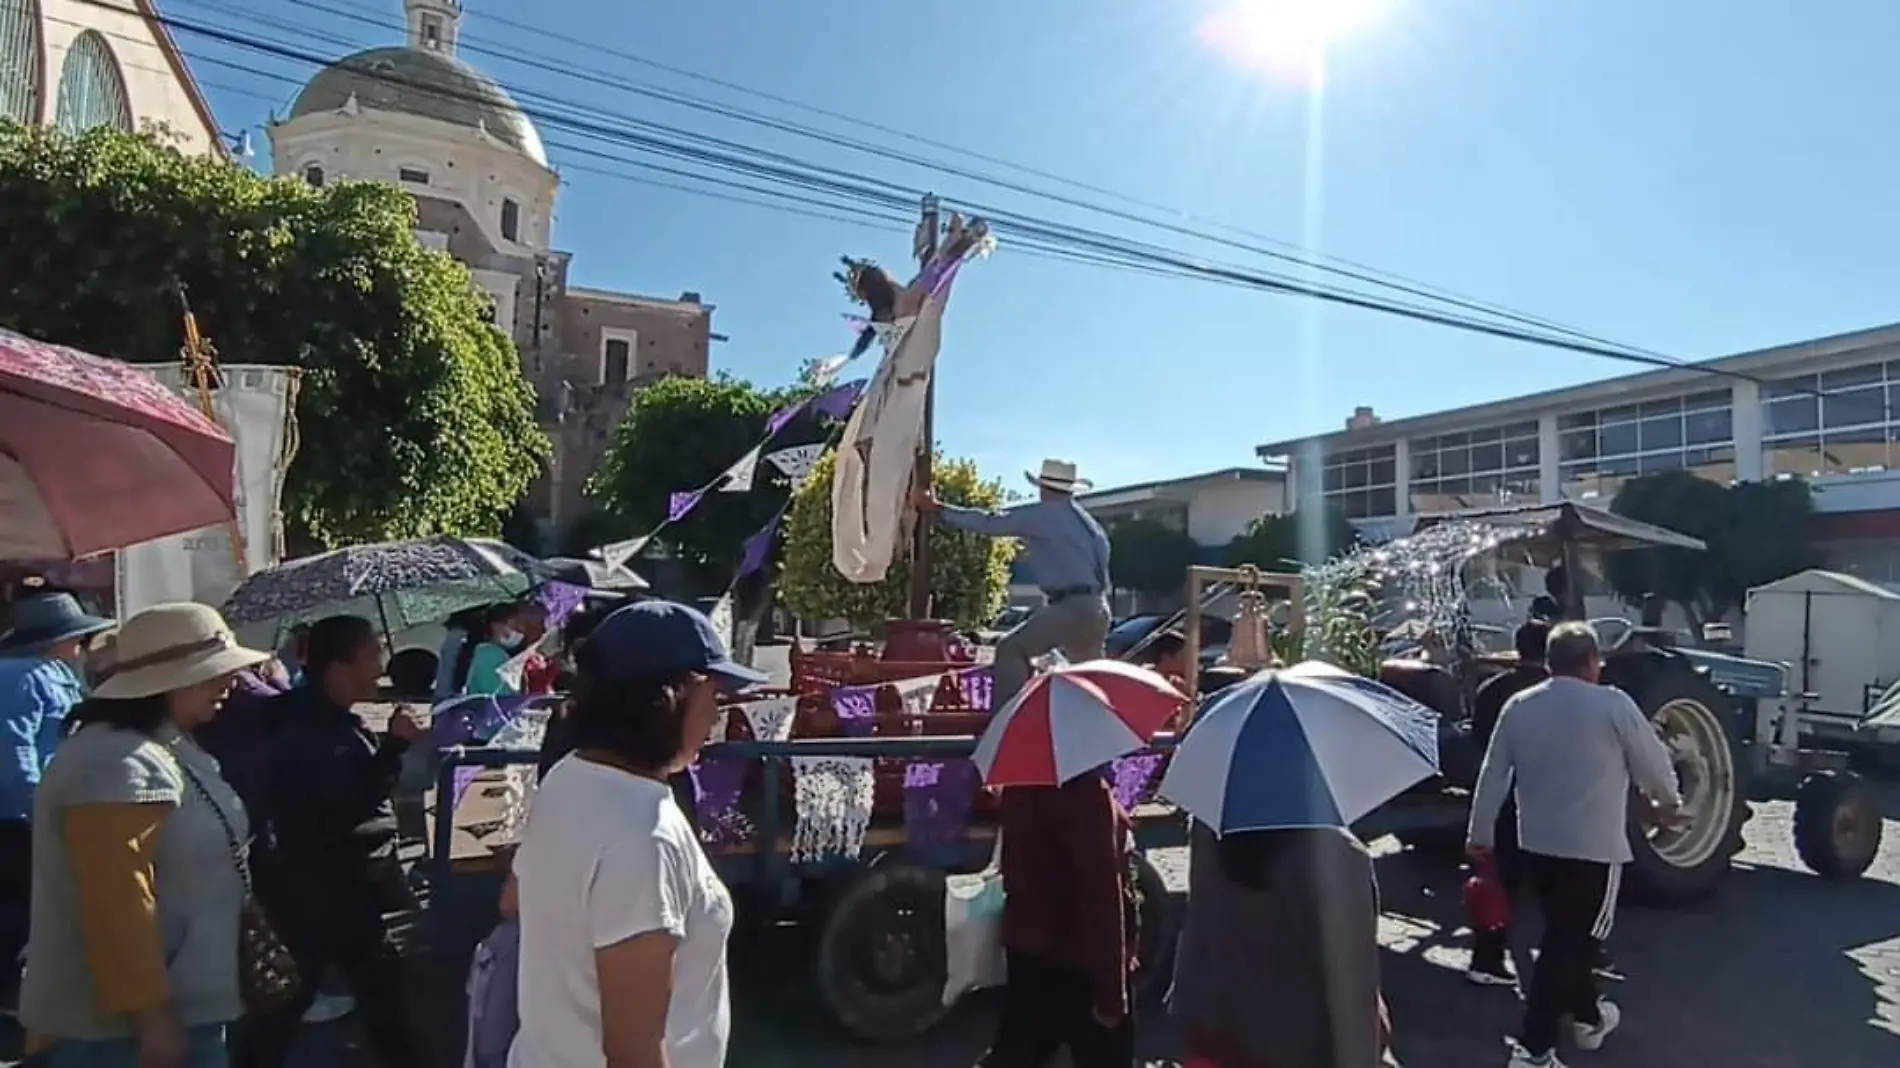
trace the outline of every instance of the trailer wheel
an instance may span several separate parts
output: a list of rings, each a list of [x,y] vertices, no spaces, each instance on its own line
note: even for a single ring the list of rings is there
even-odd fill
[[[1828,879],[1851,879],[1861,875],[1872,865],[1882,840],[1882,812],[1873,791],[1861,776],[1845,771],[1823,771],[1809,775],[1798,786],[1793,834],[1798,855],[1810,870]]]
[[[1632,798],[1629,834],[1633,857],[1628,886],[1637,899],[1663,904],[1689,903],[1712,894],[1726,877],[1750,812],[1742,785],[1743,768],[1727,697],[1702,676],[1675,664],[1648,673],[1631,695],[1657,728],[1671,752],[1689,820],[1685,827],[1673,830],[1653,828],[1644,818],[1646,804],[1640,797]]]
[[[947,975],[943,873],[937,868],[894,856],[846,878],[826,912],[816,947],[814,978],[821,1002],[836,1022],[852,1036],[866,1042],[893,1043],[917,1038],[943,1019],[950,1009],[942,1002]]]

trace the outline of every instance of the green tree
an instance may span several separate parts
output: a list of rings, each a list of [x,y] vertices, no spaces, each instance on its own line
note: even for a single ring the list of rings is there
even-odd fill
[[[1108,531],[1111,547],[1110,561],[1112,582],[1115,587],[1147,595],[1162,596],[1180,593],[1184,588],[1188,569],[1198,558],[1199,546],[1185,533],[1160,522],[1146,519],[1133,519],[1113,524]]]
[[[795,613],[811,619],[843,619],[866,626],[907,615],[910,566],[905,553],[894,562],[882,583],[854,584],[838,573],[832,562],[832,487],[836,455],[827,455],[794,495],[786,523],[779,578],[780,600]],[[968,627],[976,627],[995,617],[1006,599],[1010,563],[1018,547],[1014,541],[960,531],[938,522],[930,532],[931,578],[934,616]],[[933,489],[944,503],[989,509],[999,508],[1004,500],[999,482],[982,480],[972,461],[946,459],[939,453],[933,466]]]
[[[588,487],[612,521],[602,528],[615,536],[633,536],[655,528],[666,518],[670,494],[706,486],[761,442],[771,412],[800,395],[795,391],[761,391],[746,381],[722,375],[709,380],[673,375],[639,391]],[[717,572],[738,562],[745,541],[781,508],[784,496],[769,492],[716,492],[710,492],[684,520],[667,527],[662,537],[694,565]],[[783,473],[763,462],[755,473],[754,488],[763,489],[786,482]]]
[[[300,446],[288,475],[284,501],[292,540],[326,545],[436,533],[493,534],[532,480],[548,445],[534,420],[534,397],[515,351],[464,267],[417,244],[415,203],[407,193],[386,184],[340,182],[318,190],[296,180],[266,178],[223,160],[183,155],[160,135],[129,135],[101,127],[76,135],[0,122],[0,256],[7,282],[0,286],[0,323],[46,340],[137,363],[175,363],[183,340],[178,289],[184,286],[202,328],[227,363],[293,365],[305,369],[297,409]]]
[[[1245,531],[1230,541],[1224,551],[1225,561],[1230,568],[1250,564],[1267,571],[1297,571],[1303,566],[1322,563],[1359,544],[1359,533],[1336,506],[1328,504],[1316,508],[1300,509],[1281,515],[1264,515],[1253,521]]]
[[[1811,489],[1801,480],[1741,483],[1728,488],[1682,470],[1635,478],[1621,486],[1610,507],[1618,514],[1703,540],[1707,552],[1667,547],[1622,551],[1605,555],[1605,576],[1621,600],[1636,606],[1651,592],[1681,607],[1695,630],[1744,606],[1747,590],[1816,565],[1820,558],[1813,541],[1813,507]]]

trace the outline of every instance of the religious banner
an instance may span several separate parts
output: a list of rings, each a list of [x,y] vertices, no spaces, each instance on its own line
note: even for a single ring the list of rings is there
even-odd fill
[[[978,667],[963,670],[956,672],[963,703],[969,708],[976,711],[993,711],[993,668],[989,664]]]
[[[830,690],[829,697],[843,733],[849,737],[862,737],[870,735],[875,727],[876,695],[882,684],[859,686],[839,686]]]

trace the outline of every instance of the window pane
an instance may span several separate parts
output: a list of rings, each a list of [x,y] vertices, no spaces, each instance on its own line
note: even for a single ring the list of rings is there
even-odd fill
[[[1683,403],[1680,397],[1666,400],[1647,402],[1640,405],[1641,416],[1645,419],[1679,415],[1683,409]]]
[[[1343,488],[1344,482],[1341,468],[1333,464],[1328,464],[1323,470],[1322,477],[1323,489],[1327,492],[1335,492]]]
[[[1773,443],[1764,449],[1764,475],[1788,475],[1806,478],[1818,477],[1822,469],[1822,455],[1817,439],[1810,437],[1791,439]]]
[[[1539,462],[1540,452],[1537,438],[1508,440],[1505,447],[1505,465],[1510,468],[1535,467]]]
[[[1820,376],[1821,389],[1826,392],[1881,384],[1883,380],[1883,365],[1878,363],[1870,365],[1827,372]]]
[[[1541,500],[1540,481],[1534,477],[1519,476],[1505,480],[1499,491],[1500,504],[1516,504],[1535,503]]]
[[[1802,376],[1771,383],[1764,387],[1762,392],[1765,397],[1776,398],[1795,396],[1812,396],[1818,389],[1818,380],[1813,376]]]
[[[1634,422],[1640,418],[1640,407],[1635,405],[1626,405],[1617,407],[1602,409],[1599,413],[1599,425],[1620,422]]]
[[[1535,439],[1539,433],[1538,424],[1533,421],[1506,426],[1502,431],[1505,438],[1528,438]]]
[[[1597,432],[1593,429],[1564,431],[1560,437],[1560,458],[1564,460],[1576,460],[1594,458],[1598,451]]]
[[[1681,446],[1683,437],[1683,421],[1681,415],[1673,415],[1668,417],[1647,419],[1640,424],[1640,438],[1641,446],[1644,451],[1667,448],[1676,448]]]
[[[1502,440],[1503,434],[1501,427],[1471,432],[1469,436],[1472,444],[1497,442]]]
[[[1596,411],[1588,411],[1560,415],[1559,420],[1559,430],[1567,430],[1591,428],[1596,427],[1597,415]]]
[[[1474,444],[1471,450],[1471,469],[1475,472],[1495,472],[1503,469],[1503,445],[1497,442],[1482,444]]]
[[[1811,396],[1794,396],[1775,400],[1767,406],[1767,433],[1775,435],[1812,432],[1819,427],[1818,399]]]
[[[1470,440],[1470,435],[1463,433],[1442,435],[1438,440],[1440,450],[1443,451],[1458,448],[1468,444]]]
[[[1394,458],[1374,459],[1369,465],[1368,481],[1370,485],[1378,486],[1383,485],[1393,485],[1396,481],[1396,462]]]
[[[1886,392],[1884,388],[1876,387],[1826,395],[1822,402],[1823,426],[1829,428],[1859,426],[1884,423],[1886,419]]]
[[[1363,461],[1345,466],[1342,472],[1344,485],[1349,489],[1361,488],[1367,485],[1368,473],[1368,467]]]
[[[1470,449],[1462,448],[1440,452],[1440,470],[1443,475],[1463,475],[1468,473],[1471,469]]]
[[[1598,430],[1598,448],[1600,456],[1613,456],[1630,454],[1639,451],[1639,438],[1638,425],[1634,423],[1624,423],[1613,425],[1605,425]]]
[[[1725,408],[1695,412],[1685,417],[1684,438],[1687,444],[1705,444],[1731,441],[1733,436],[1732,425],[1732,410]]]
[[[1439,457],[1436,451],[1421,453],[1415,451],[1411,456],[1413,479],[1435,479],[1439,473]]]
[[[1397,514],[1396,499],[1396,489],[1389,485],[1384,487],[1372,489],[1367,493],[1369,515],[1375,517],[1391,516]]]
[[[1645,475],[1677,470],[1683,467],[1683,455],[1679,450],[1645,455],[1639,459],[1639,473]]]
[[[1685,411],[1704,411],[1717,408],[1725,408],[1731,405],[1732,391],[1725,389],[1696,393],[1684,398],[1683,404]]]
[[[1823,454],[1826,471],[1830,474],[1856,474],[1885,470],[1887,465],[1886,434],[1885,429],[1869,429],[1842,433],[1828,434],[1823,441]]]

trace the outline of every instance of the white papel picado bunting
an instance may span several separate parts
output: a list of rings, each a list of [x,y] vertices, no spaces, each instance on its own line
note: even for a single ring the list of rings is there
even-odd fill
[[[870,822],[875,790],[874,761],[870,758],[824,757],[795,757],[790,761],[794,773],[796,820],[791,850],[793,862],[810,862],[834,857],[857,858]]]
[[[718,487],[721,492],[747,492],[753,490],[756,471],[760,458],[760,447],[754,447],[722,475]]]
[[[826,444],[816,443],[779,450],[766,455],[766,459],[790,478],[795,486],[800,485],[816,465],[826,449]]]

